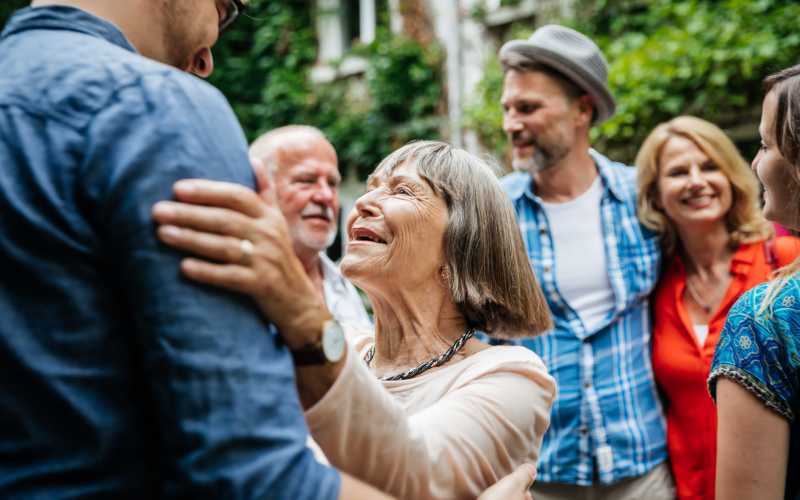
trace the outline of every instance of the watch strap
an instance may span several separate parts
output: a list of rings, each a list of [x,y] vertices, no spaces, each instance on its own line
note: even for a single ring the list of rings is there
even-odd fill
[[[290,351],[296,366],[320,365],[326,364],[328,360],[323,350],[321,342],[318,342],[313,344],[308,344],[297,350],[292,350]]]

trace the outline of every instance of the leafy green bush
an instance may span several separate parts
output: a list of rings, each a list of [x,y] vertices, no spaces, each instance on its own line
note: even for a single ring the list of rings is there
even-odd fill
[[[351,172],[364,178],[384,156],[409,140],[438,137],[443,92],[441,80],[442,52],[437,46],[423,47],[413,40],[392,35],[385,29],[379,29],[375,41],[367,46],[356,47],[352,52],[366,59],[368,68],[362,82],[358,77],[315,86],[309,79],[310,70],[317,60],[317,44],[313,11],[308,2],[292,0],[252,0],[250,9],[221,38],[214,50],[216,70],[209,80],[227,96],[248,138],[252,140],[266,130],[293,123],[309,124],[321,128],[338,150],[342,173]],[[27,0],[10,0],[0,5],[0,24],[4,24],[11,11],[29,4]]]
[[[30,0],[5,0],[0,6],[0,27],[4,26],[7,20],[11,15],[15,11],[22,8],[26,7],[30,4]]]
[[[220,89],[228,98],[248,137],[252,140],[263,131],[297,121],[307,107],[311,88],[308,79],[308,70],[316,59],[316,40],[311,9],[300,2],[261,0],[252,0],[250,9],[220,39],[214,49],[216,68],[209,81]]]
[[[423,47],[413,40],[392,35],[385,29],[379,28],[375,42],[354,48],[352,53],[367,60],[367,69],[362,86],[357,78],[316,85],[310,83],[309,72],[316,60],[317,43],[311,9],[304,3],[288,0],[276,1],[254,0],[249,11],[252,17],[240,20],[220,41],[215,49],[217,68],[211,80],[228,97],[250,140],[264,131],[291,123],[302,123],[315,126],[323,130],[337,149],[342,173],[351,172],[363,179],[385,155],[409,140],[439,137],[440,120],[437,113],[442,97],[441,71],[442,55],[438,46]]]
[[[755,122],[761,99],[761,79],[772,71],[797,63],[800,55],[800,35],[795,21],[800,18],[800,4],[775,0],[581,0],[574,11],[584,14],[569,23],[595,40],[604,52],[610,64],[610,85],[617,100],[617,115],[593,131],[594,144],[616,158],[631,161],[644,138],[655,125],[679,114],[697,115],[727,128]],[[502,84],[497,63],[493,62],[486,71],[479,100],[469,108],[468,117],[482,121],[475,129],[485,144],[494,151],[502,151],[506,145],[501,129],[502,117],[500,112],[486,109],[491,106],[498,108]],[[741,142],[746,155],[752,154],[753,143]]]

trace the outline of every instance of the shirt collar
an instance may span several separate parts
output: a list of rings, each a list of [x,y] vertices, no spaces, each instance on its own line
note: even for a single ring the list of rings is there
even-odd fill
[[[748,243],[740,244],[731,261],[731,273],[747,275],[756,259],[758,252],[764,253],[764,242],[757,242],[755,243]]]
[[[754,264],[757,256],[759,252],[765,252],[763,240],[758,242],[740,244],[731,259],[730,270],[731,274],[744,275],[749,274],[751,268]],[[685,275],[686,271],[685,264],[677,251],[673,259],[673,263],[680,272]]]
[[[50,30],[63,30],[79,32],[103,39],[126,50],[137,52],[133,46],[116,26],[108,21],[93,15],[83,10],[65,6],[48,6],[46,7],[30,7],[17,11],[5,26],[0,38],[5,38],[15,34],[29,30],[41,29]]]
[[[324,251],[319,252],[321,270],[323,275],[323,279],[329,279],[330,277],[335,276],[337,271],[336,266],[330,258],[326,254]]]
[[[321,266],[320,265],[324,282],[332,284],[339,288],[346,286],[345,283],[344,278],[339,270],[338,266],[328,257],[324,251],[319,253]]]
[[[593,149],[589,149],[589,153],[597,167],[598,173],[602,180],[603,186],[609,190],[613,197],[620,201],[625,200],[624,189],[625,182],[614,167],[619,166],[630,168],[620,163],[611,160]],[[515,172],[509,176],[506,185],[507,192],[510,198],[514,201],[525,195],[532,200],[536,201],[538,199],[533,190],[533,181],[529,174],[525,172]]]

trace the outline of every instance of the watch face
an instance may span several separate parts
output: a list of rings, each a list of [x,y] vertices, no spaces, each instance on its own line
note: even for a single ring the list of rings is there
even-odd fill
[[[330,320],[325,323],[322,338],[322,348],[325,355],[329,362],[338,362],[344,354],[346,342],[343,331],[340,324],[334,320]]]

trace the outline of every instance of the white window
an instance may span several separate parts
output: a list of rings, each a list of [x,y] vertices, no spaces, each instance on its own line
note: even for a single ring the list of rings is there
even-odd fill
[[[368,44],[375,40],[377,21],[376,0],[317,0],[317,14],[316,21],[319,44],[317,65],[312,72],[312,78],[316,81],[329,81],[335,78],[361,72],[366,68],[366,63],[358,57],[348,56],[349,49],[357,43]],[[334,68],[332,63],[336,63],[338,67]]]

